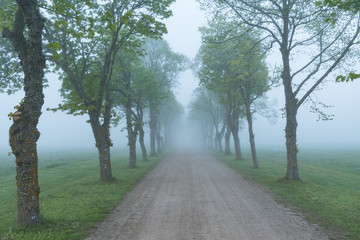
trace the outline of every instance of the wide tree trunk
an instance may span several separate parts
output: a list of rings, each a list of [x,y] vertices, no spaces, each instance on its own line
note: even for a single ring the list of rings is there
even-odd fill
[[[136,136],[134,132],[132,130],[129,134],[129,130],[128,132],[128,136],[129,154],[129,167],[134,168],[135,168],[137,164],[136,163],[137,158],[136,151]]]
[[[225,134],[225,155],[231,155],[230,139],[231,137],[231,130],[228,126]]]
[[[142,160],[144,161],[148,161],[146,146],[145,147],[144,138],[145,134],[144,130],[142,126],[140,126],[139,129],[139,142],[141,147],[142,155]]]
[[[16,158],[17,202],[18,225],[27,227],[38,225],[40,221],[39,194],[40,190],[38,182],[38,170],[37,141],[40,135],[37,126],[41,113],[41,109],[44,102],[43,87],[43,82],[45,63],[45,59],[42,48],[42,32],[44,25],[44,20],[41,16],[37,8],[37,1],[23,1],[17,0],[18,8],[12,32],[5,27],[2,33],[2,37],[9,39],[18,55],[24,74],[24,85],[25,97],[13,117],[14,122],[9,131],[9,140],[12,151]],[[29,28],[25,38],[24,31],[25,27]]]
[[[150,156],[156,156],[156,142],[157,124],[157,119],[155,109],[154,110],[151,106],[150,108],[150,119],[149,123],[150,131]]]
[[[99,161],[100,177],[100,181],[109,181],[113,180],[112,172],[111,167],[111,160],[110,151],[111,145],[110,145],[105,141],[103,140],[102,139],[100,144],[98,140],[96,144],[98,150],[99,156]]]
[[[111,167],[110,149],[112,145],[111,141],[109,137],[109,129],[104,129],[104,127],[100,125],[99,121],[93,115],[93,113],[89,113],[91,125],[95,140],[96,146],[98,150],[99,156],[100,180],[101,181],[112,181],[113,179]]]
[[[242,155],[240,145],[240,140],[238,134],[238,127],[234,126],[233,128],[232,126],[232,132],[234,144],[235,154],[235,159],[238,160],[242,160]]]
[[[222,142],[222,138],[220,133],[217,133],[217,139],[216,137],[218,144],[218,149],[219,147],[218,151],[220,152],[223,152]]]
[[[299,171],[298,172],[297,154],[298,150],[297,145],[297,122],[296,118],[297,112],[296,100],[295,98],[293,99],[288,101],[286,108],[287,115],[285,131],[286,135],[287,162],[287,169],[285,177],[286,180],[300,180]]]
[[[252,159],[254,168],[256,169],[258,168],[258,164],[256,151],[255,144],[255,139],[253,131],[252,112],[251,114],[250,106],[246,106],[246,112],[248,124],[249,138],[250,145],[251,149]]]

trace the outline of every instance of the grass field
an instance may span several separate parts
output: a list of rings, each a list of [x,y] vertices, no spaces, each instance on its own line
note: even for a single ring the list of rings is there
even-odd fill
[[[282,151],[270,150],[266,150],[258,151],[259,169],[253,169],[250,153],[245,152],[243,161],[235,161],[233,156],[225,156],[220,153],[212,153],[218,158],[237,171],[247,179],[259,183],[267,188],[271,190],[277,200],[283,203],[291,206],[304,213],[308,220],[316,223],[329,230],[330,234],[333,239],[360,239],[360,150],[316,150],[300,150],[298,157],[299,169],[302,182],[288,182],[279,180],[285,175],[286,167],[286,153]]]
[[[47,239],[80,239],[86,236],[88,230],[98,222],[104,219],[109,212],[116,206],[125,194],[130,191],[137,181],[143,177],[148,171],[154,167],[161,157],[155,158],[150,158],[149,162],[138,161],[138,167],[134,169],[128,168],[128,160],[126,152],[112,154],[112,171],[116,181],[109,183],[102,183],[98,182],[99,176],[98,158],[96,152],[59,152],[44,154],[39,154],[39,180],[41,191],[40,196],[41,226],[29,229],[19,228],[16,223],[16,195],[15,168],[14,157],[0,157],[0,240],[20,239],[22,240]]]

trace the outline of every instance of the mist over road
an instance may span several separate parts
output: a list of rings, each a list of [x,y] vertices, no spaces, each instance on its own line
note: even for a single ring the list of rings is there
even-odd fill
[[[254,184],[248,182],[217,160],[203,153],[188,151],[179,151],[167,156],[151,173],[147,175],[141,183],[130,193],[125,198],[105,222],[101,223],[88,239],[167,240],[190,240],[194,239],[221,240],[272,239],[276,240],[313,239],[319,240],[328,238],[325,234],[305,221],[302,217],[277,203],[267,194]]]

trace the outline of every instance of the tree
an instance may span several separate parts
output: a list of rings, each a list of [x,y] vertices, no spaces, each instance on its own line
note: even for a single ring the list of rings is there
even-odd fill
[[[136,167],[136,142],[138,134],[141,147],[143,160],[147,162],[147,153],[144,141],[144,131],[143,127],[144,123],[144,109],[148,107],[147,99],[154,94],[158,94],[156,89],[154,87],[156,83],[152,72],[141,65],[142,63],[140,58],[132,51],[122,51],[122,53],[118,56],[114,70],[114,74],[115,80],[111,88],[114,93],[115,106],[121,109],[125,116],[126,120],[126,127],[128,135],[129,155],[129,167]]]
[[[196,98],[191,101],[190,106],[189,104],[190,110],[188,115],[188,119],[191,123],[192,121],[192,126],[194,126],[194,129],[201,130],[203,141],[204,146],[205,146],[209,147],[213,149],[214,148],[213,139],[214,141],[213,134],[213,129],[212,122],[210,114],[206,111],[204,111],[200,108],[198,108],[198,104],[197,102],[201,99],[197,99],[200,97],[196,94],[199,90],[200,89],[195,89],[192,95]]]
[[[52,9],[68,9],[64,13],[55,17],[53,27],[49,29],[46,35],[53,50],[53,59],[57,67],[61,69],[63,82],[62,90],[63,102],[58,108],[74,115],[83,114],[88,114],[99,155],[100,169],[100,181],[107,181],[112,180],[110,156],[110,148],[112,144],[110,137],[110,127],[113,105],[113,101],[109,86],[113,80],[113,71],[115,59],[121,49],[135,49],[141,45],[144,37],[151,37],[158,38],[167,31],[165,25],[158,20],[163,19],[171,16],[171,12],[168,8],[174,0],[150,1],[137,0],[133,1],[124,0],[99,3],[95,1],[54,2]]]
[[[329,17],[326,18],[325,21],[334,24],[338,21],[337,15],[338,11],[344,11],[348,12],[352,14],[357,14],[360,10],[360,2],[356,0],[323,0],[321,1],[316,1],[316,5],[322,10],[326,9],[326,10],[331,12]],[[341,75],[337,76],[336,81],[339,82],[347,82],[355,80],[360,78],[360,74],[354,72],[350,72],[347,76]]]
[[[285,178],[287,180],[300,180],[297,157],[298,148],[297,143],[297,112],[300,107],[330,74],[335,69],[340,65],[349,51],[356,43],[360,31],[359,14],[347,14],[340,11],[337,16],[342,21],[334,26],[330,23],[325,23],[324,19],[328,16],[326,11],[317,11],[315,2],[310,0],[256,0],[251,2],[244,0],[218,0],[213,1],[216,6],[216,11],[221,11],[230,16],[237,19],[239,23],[245,24],[251,28],[261,29],[264,33],[264,41],[268,39],[270,48],[275,44],[279,47],[282,58],[282,70],[281,77],[285,95],[285,102],[286,124],[285,130],[287,155],[287,168]],[[295,63],[297,59],[302,59],[302,63]]]
[[[44,25],[44,19],[41,15],[38,8],[38,2],[33,0],[17,0],[16,3],[9,3],[8,7],[15,10],[13,13],[13,18],[10,18],[11,26],[5,26],[2,30],[2,37],[9,40],[20,61],[21,66],[24,78],[23,80],[25,97],[16,108],[18,109],[13,115],[13,122],[9,132],[11,149],[16,158],[17,202],[18,224],[21,226],[34,226],[40,224],[40,217],[39,196],[40,190],[38,182],[38,166],[37,147],[36,143],[40,135],[37,126],[41,113],[41,109],[44,101],[43,88],[43,83],[45,63],[45,57],[43,53],[43,46],[42,33]]]
[[[173,52],[166,41],[164,40],[147,39],[144,46],[145,54],[143,58],[144,66],[153,72],[156,82],[156,87],[159,91],[159,94],[151,96],[148,100],[149,104],[149,111],[150,119],[149,123],[150,129],[150,156],[153,156],[162,151],[158,143],[158,148],[156,152],[156,139],[159,144],[162,137],[159,134],[158,123],[159,125],[158,112],[158,107],[164,97],[166,98],[171,89],[176,83],[176,81],[180,73],[186,69],[188,60],[184,55]]]
[[[225,110],[224,106],[221,102],[220,97],[215,92],[208,89],[204,87],[200,87],[194,91],[196,99],[191,103],[191,108],[202,112],[210,119],[212,128],[215,130],[215,149],[221,152],[223,151],[222,144],[222,140],[224,136],[226,127],[226,123],[224,118],[225,114]]]
[[[224,127],[220,133],[224,134],[226,125],[230,129],[233,136],[235,152],[235,158],[240,161],[242,158],[239,135],[239,130],[240,124],[239,120],[243,110],[243,101],[238,91],[236,91],[236,84],[232,81],[237,78],[232,71],[230,64],[231,56],[232,56],[231,49],[227,48],[228,46],[219,44],[220,42],[213,39],[218,37],[216,34],[222,26],[212,21],[210,25],[214,24],[217,26],[211,27],[204,27],[200,29],[202,35],[203,43],[198,54],[199,65],[196,71],[199,77],[200,81],[204,86],[217,94],[222,105],[224,105]],[[217,134],[219,137],[219,132]]]
[[[173,136],[172,135],[173,131],[179,123],[178,121],[181,120],[181,117],[184,113],[184,107],[177,101],[175,96],[173,92],[170,92],[167,97],[162,103],[159,107],[159,119],[163,128],[163,147],[167,147],[171,144]]]

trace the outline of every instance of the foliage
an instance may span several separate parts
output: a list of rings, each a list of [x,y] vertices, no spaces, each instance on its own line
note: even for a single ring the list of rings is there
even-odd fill
[[[22,88],[23,84],[23,74],[21,66],[19,60],[15,51],[14,51],[12,46],[8,40],[0,37],[0,93],[4,93],[11,94]]]
[[[0,3],[0,32],[2,32],[4,28],[14,29],[13,28],[14,20],[16,15],[17,7],[16,1],[6,0],[2,0]]]
[[[178,77],[180,73],[188,68],[188,60],[186,56],[182,54],[176,53],[172,51],[168,43],[164,40],[160,40],[152,39],[148,38],[142,47],[144,51],[144,55],[142,58],[143,66],[151,71],[152,71],[157,82],[156,87],[160,92],[164,93],[168,93],[172,87],[176,86]]]
[[[355,15],[356,14],[360,11],[360,1],[356,0],[322,0],[316,2],[317,7],[321,10],[325,9],[330,12],[330,15],[324,20],[327,22],[331,22],[334,26],[338,20],[339,20],[337,15],[339,11],[343,11],[348,12]],[[360,78],[360,74],[354,73],[355,72],[351,72],[347,75],[349,76],[340,75],[336,77],[336,82],[347,82],[355,80]]]
[[[234,21],[227,21],[225,15],[217,14],[209,24],[209,27],[204,27],[200,29],[203,40],[203,44],[200,53],[202,60],[202,67],[199,73],[200,80],[204,85],[213,90],[225,94],[231,94],[230,101],[234,101],[240,98],[243,103],[247,102],[251,104],[269,90],[273,83],[269,77],[267,67],[265,62],[264,45],[261,44],[260,33],[240,25]]]
[[[360,78],[360,74],[354,73],[355,72],[350,72],[348,76],[346,76],[340,75],[336,77],[336,81],[339,82],[347,82],[352,81],[356,79],[359,79]]]
[[[283,1],[279,0],[267,1],[223,0],[206,1],[198,0],[205,6],[210,6],[213,13],[221,12],[229,18],[236,20],[239,25],[244,25],[252,29],[258,29],[261,33],[261,38],[269,40],[269,50],[276,45],[281,55],[282,70],[280,75],[285,94],[286,125],[285,129],[288,158],[285,179],[300,180],[297,162],[297,114],[299,109],[329,76],[330,73],[345,64],[347,55],[358,43],[358,38],[360,31],[359,13],[354,15],[343,11],[338,11],[336,17],[341,20],[334,24],[323,21],[329,16],[329,12],[324,9],[319,12],[314,0],[293,0]]]
[[[316,5],[321,8],[327,8],[325,7],[334,8],[337,10],[341,10],[350,12],[354,14],[355,14],[360,11],[360,2],[357,0],[323,0],[319,1],[316,1]]]

